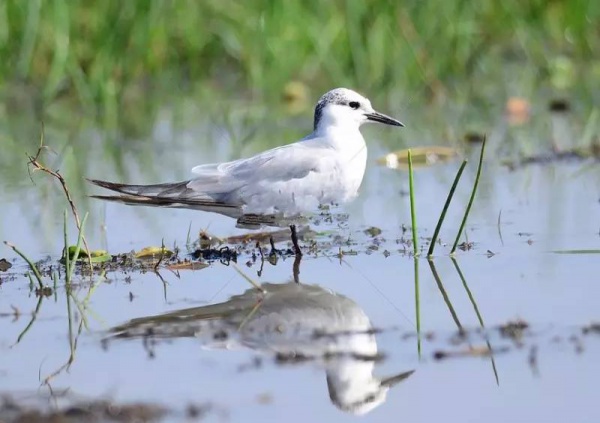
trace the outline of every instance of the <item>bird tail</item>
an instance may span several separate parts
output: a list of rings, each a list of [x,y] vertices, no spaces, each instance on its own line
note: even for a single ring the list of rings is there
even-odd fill
[[[195,192],[187,187],[190,181],[144,185],[137,185],[123,184],[100,180],[94,179],[88,179],[89,182],[95,185],[117,192],[127,195],[151,197],[159,197],[167,199],[184,198]]]
[[[90,183],[118,193],[121,195],[92,195],[93,198],[109,201],[117,202],[128,205],[156,206],[161,207],[182,208],[214,212],[237,218],[242,214],[239,206],[221,202],[207,196],[202,196],[192,189],[188,188],[189,181],[144,185],[133,185],[116,183],[93,179],[87,179]]]

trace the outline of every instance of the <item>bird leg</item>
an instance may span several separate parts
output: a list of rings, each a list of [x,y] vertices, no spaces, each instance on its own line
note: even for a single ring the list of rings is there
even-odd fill
[[[302,257],[302,255],[296,255],[294,260],[293,267],[293,278],[295,283],[299,284],[300,282],[299,278],[300,270],[300,264]]]
[[[290,225],[291,234],[291,238],[294,248],[295,252],[294,250],[296,256],[302,256],[302,253],[300,247],[298,243],[298,239],[297,234],[296,227],[293,223],[292,225]]]

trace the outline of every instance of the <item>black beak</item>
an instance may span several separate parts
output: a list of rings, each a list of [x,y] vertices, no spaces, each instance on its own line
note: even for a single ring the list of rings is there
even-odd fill
[[[404,124],[399,121],[381,113],[374,111],[375,112],[365,114],[368,120],[385,124],[389,125],[396,126],[404,127]]]
[[[388,387],[390,388],[394,386],[404,380],[410,376],[414,373],[414,369],[385,379],[380,382],[381,386]]]

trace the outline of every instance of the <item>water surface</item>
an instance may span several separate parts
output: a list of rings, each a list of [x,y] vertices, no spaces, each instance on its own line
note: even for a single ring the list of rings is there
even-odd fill
[[[205,419],[240,421],[310,420],[345,421],[362,412],[366,421],[429,421],[449,418],[453,421],[595,421],[599,346],[597,330],[583,330],[599,320],[600,176],[597,161],[573,159],[509,168],[503,162],[552,149],[550,139],[560,139],[564,148],[578,144],[584,115],[541,115],[523,126],[509,126],[501,115],[490,122],[488,153],[478,194],[464,234],[473,248],[457,253],[455,266],[448,254],[470,194],[479,146],[433,137],[431,129],[416,118],[406,131],[370,126],[364,132],[369,141],[369,163],[359,198],[334,212],[349,214],[347,219],[310,223],[323,250],[305,255],[300,263],[300,286],[293,281],[294,257],[280,258],[276,265],[261,261],[246,253],[238,256],[239,269],[257,282],[268,283],[266,295],[256,292],[233,266],[217,261],[198,271],[111,271],[102,276],[76,276],[70,299],[62,281],[49,297],[38,298],[24,275],[28,266],[6,247],[0,254],[14,264],[8,272],[1,272],[0,391],[14,396],[39,395],[50,409],[71,400],[55,398],[68,389],[70,397],[161,404],[173,411],[166,420],[183,420],[191,403],[206,411]],[[60,123],[46,124],[46,141],[58,154],[45,156],[47,164],[64,172],[81,212],[90,211],[86,235],[90,245],[117,254],[152,246],[179,246],[183,256],[189,228],[193,240],[202,229],[219,238],[246,233],[226,217],[184,210],[135,208],[89,200],[82,176],[145,183],[187,178],[189,169],[199,163],[231,159],[302,137],[311,120],[308,115],[259,128],[267,118],[250,116],[243,106],[231,109],[229,122],[194,119],[196,109],[183,101],[177,107],[165,106],[142,134],[113,136],[85,120],[68,134]],[[426,258],[410,255],[410,219],[407,173],[378,166],[375,160],[392,150],[424,144],[454,145],[470,160],[441,233],[434,261],[437,281]],[[13,242],[34,259],[56,264],[63,246],[62,211],[68,206],[56,182],[37,172],[30,181],[23,152],[35,153],[36,138],[7,147],[0,182],[2,200],[1,238]],[[415,172],[419,243],[427,246],[460,159]],[[512,322],[526,322],[523,335],[508,337],[498,329]],[[36,126],[24,119],[18,130],[4,128],[6,140],[18,132],[36,134]],[[495,354],[473,355],[491,346]],[[75,229],[70,223],[70,238],[75,243]],[[415,294],[417,268],[419,296]],[[37,305],[34,321],[25,333]]]

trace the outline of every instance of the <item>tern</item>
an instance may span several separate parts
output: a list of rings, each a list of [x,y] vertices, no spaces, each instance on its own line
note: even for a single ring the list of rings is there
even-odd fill
[[[356,92],[345,88],[338,88],[325,93],[319,100],[315,108],[313,132],[299,141],[262,152],[252,157],[221,163],[198,165],[191,170],[195,177],[185,181],[144,185],[133,185],[90,179],[91,183],[119,193],[118,195],[96,195],[92,197],[134,205],[158,206],[193,209],[220,213],[240,220],[245,216],[277,216],[290,217],[317,210],[318,205],[346,203],[356,197],[366,168],[367,152],[365,141],[359,129],[363,123],[376,122],[399,127],[404,126],[401,122],[374,110],[369,100]]]

